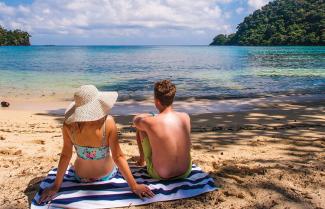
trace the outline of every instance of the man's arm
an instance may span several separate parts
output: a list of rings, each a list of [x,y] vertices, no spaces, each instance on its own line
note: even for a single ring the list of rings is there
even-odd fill
[[[190,135],[191,132],[191,120],[190,116],[186,113],[185,114],[185,119],[186,123],[187,131]]]
[[[147,114],[140,114],[136,116],[135,116],[133,120],[133,123],[136,128],[141,131],[146,131],[146,129],[148,125],[148,118],[152,116],[153,115]]]
[[[139,156],[140,155],[138,160],[137,161],[137,165],[139,166],[143,166],[145,165],[144,154],[144,153],[141,140],[142,140],[140,131],[137,130],[136,133],[136,138],[139,152]]]

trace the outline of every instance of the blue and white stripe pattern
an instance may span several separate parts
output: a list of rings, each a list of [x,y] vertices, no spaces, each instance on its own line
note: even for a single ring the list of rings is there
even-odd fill
[[[39,205],[37,203],[43,190],[54,182],[56,175],[57,169],[51,170],[46,178],[41,182],[39,191],[34,198],[31,205],[31,209],[58,208],[105,208],[124,207],[134,205],[141,205],[161,201],[173,200],[192,197],[204,193],[212,191],[216,189],[213,179],[209,175],[205,173],[197,166],[193,165],[191,174],[186,179],[178,180],[168,180],[166,181],[156,180],[149,177],[145,168],[131,167],[131,170],[137,182],[147,184],[155,194],[154,198],[146,198],[143,200],[139,199],[134,193],[132,193],[127,183],[122,176],[120,172],[113,178],[107,181],[88,183],[80,183],[75,179],[73,169],[69,167],[66,173],[60,190],[55,198],[49,204]]]

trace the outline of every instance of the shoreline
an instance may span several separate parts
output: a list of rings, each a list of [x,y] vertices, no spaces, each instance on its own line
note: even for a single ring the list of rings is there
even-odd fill
[[[283,103],[321,103],[325,104],[325,94],[302,94],[297,95],[272,95],[265,97],[249,98],[227,99],[212,100],[204,99],[197,100],[191,99],[180,101],[175,101],[173,107],[178,111],[183,111],[192,114],[218,113],[237,112],[246,111],[263,108],[271,108],[275,106],[280,105]],[[33,98],[27,100],[19,98],[10,98],[0,101],[7,101],[11,104],[8,108],[0,107],[0,110],[29,111],[61,116],[64,115],[65,110],[71,101],[55,99],[47,97],[37,99]],[[156,112],[153,102],[153,99],[149,100],[139,101],[133,100],[121,101],[117,101],[112,110],[111,114],[115,116],[122,115],[134,115],[139,113]]]

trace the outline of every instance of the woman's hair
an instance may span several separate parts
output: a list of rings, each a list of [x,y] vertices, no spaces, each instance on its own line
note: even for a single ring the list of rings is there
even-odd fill
[[[163,81],[156,82],[154,88],[154,95],[156,99],[158,99],[163,106],[167,107],[171,105],[172,105],[176,92],[176,86],[169,80],[161,80]]]
[[[85,124],[90,123],[94,124],[95,123],[101,125],[103,124],[107,117],[107,116],[104,117],[95,121],[78,122],[74,122],[70,124],[65,123],[65,122],[64,120],[63,125],[67,127],[70,131],[73,128],[79,127],[78,128],[83,126]]]

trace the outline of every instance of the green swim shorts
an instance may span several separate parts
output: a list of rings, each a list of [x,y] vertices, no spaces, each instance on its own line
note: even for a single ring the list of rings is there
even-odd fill
[[[152,152],[150,142],[148,138],[144,138],[141,142],[142,148],[143,148],[144,156],[145,162],[146,160],[147,171],[150,176],[155,179],[166,180],[168,179],[161,178],[155,170],[153,166],[152,159]],[[182,175],[169,179],[167,180],[181,179],[185,178],[191,173],[192,167],[192,160],[190,160],[189,166],[186,172]]]

